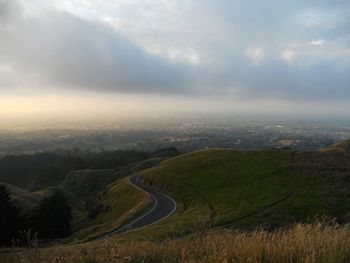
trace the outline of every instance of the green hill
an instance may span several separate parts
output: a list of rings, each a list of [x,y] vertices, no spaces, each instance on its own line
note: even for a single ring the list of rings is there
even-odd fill
[[[129,220],[134,216],[147,209],[150,204],[150,200],[146,194],[130,184],[126,178],[115,181],[110,184],[97,198],[95,205],[96,210],[94,215],[86,215],[77,222],[79,226],[78,231],[66,241],[75,241],[90,240],[108,233],[127,222]]]
[[[350,152],[350,140],[346,140],[348,141],[342,141],[329,146],[322,149],[320,150],[323,151],[341,151],[345,152],[349,154]]]
[[[59,184],[59,188],[75,196],[84,201],[85,209],[80,210],[76,209],[72,226],[75,232],[67,241],[75,241],[90,240],[107,233],[115,229],[123,224],[137,214],[143,212],[150,203],[149,198],[141,191],[130,184],[126,178],[127,176],[142,170],[156,165],[167,158],[162,157],[158,157],[139,162],[133,163],[119,168],[113,169],[82,170],[72,171],[66,175],[63,181]]]
[[[59,188],[60,187],[69,191],[75,194],[76,196],[85,201],[93,201],[96,197],[100,191],[104,190],[105,187],[111,183],[119,179],[126,177],[131,174],[139,171],[153,166],[159,163],[165,158],[154,158],[143,161],[130,164],[119,168],[113,169],[105,169],[83,170],[77,170],[69,172],[65,177],[59,184]]]
[[[10,192],[10,196],[12,200],[14,200],[16,205],[22,209],[24,213],[27,213],[32,210],[35,206],[39,204],[42,199],[45,195],[45,194],[37,192],[31,192],[29,191],[13,185],[0,182],[1,185],[5,185]]]
[[[43,198],[48,196],[55,191],[60,192],[66,199],[72,209],[73,216],[72,225],[73,229],[80,229],[80,223],[87,217],[86,204],[85,202],[76,197],[76,195],[62,188],[58,187],[49,187],[33,192],[23,189],[19,187],[4,183],[0,182],[0,184],[5,185],[10,192],[10,196],[17,206],[22,209],[24,214],[28,214],[41,202]]]
[[[273,227],[285,225],[297,221],[304,221],[319,216],[335,217],[341,222],[350,222],[350,157],[343,153],[335,152],[297,152],[285,150],[257,151],[238,151],[222,149],[209,149],[194,152],[170,159],[163,162],[157,167],[142,171],[141,176],[151,184],[158,188],[168,192],[178,203],[178,209],[176,214],[162,223],[145,229],[144,234],[154,233],[187,232],[202,228],[217,226],[230,226],[251,228],[264,223]]]
[[[99,191],[100,191],[107,185],[118,178],[117,173],[118,175],[118,170],[110,169],[102,169],[98,170],[80,170],[72,171],[67,174],[64,179],[59,185],[62,188],[74,193],[78,196],[83,200],[87,201],[96,196]]]
[[[72,214],[73,218],[71,224],[73,231],[74,231],[81,228],[81,222],[84,221],[87,216],[86,205],[85,201],[84,201],[80,199],[73,193],[63,188],[59,187],[48,187],[39,190],[35,192],[32,193],[37,194],[38,194],[42,196],[48,196],[52,194],[52,193],[56,191],[62,194],[65,198],[70,206],[72,210]]]
[[[71,226],[74,233],[71,237],[67,238],[66,242],[89,240],[107,233],[128,221],[137,214],[145,210],[150,203],[149,198],[141,191],[130,184],[126,178],[113,182],[100,192],[93,204],[93,207],[87,207],[87,203],[79,198],[73,193],[61,187],[49,187],[33,192],[11,185],[0,182],[0,184],[5,185],[10,192],[10,196],[14,200],[16,205],[22,209],[25,214],[30,213],[32,209],[38,205],[43,198],[57,191],[65,197],[72,209],[73,218],[71,222]],[[102,173],[102,170],[97,170],[96,173]],[[93,211],[94,215],[90,216]]]
[[[149,198],[141,191],[128,183],[127,176],[142,170],[156,165],[167,158],[159,157],[127,165],[119,168],[113,169],[83,170],[69,172],[57,188],[64,192],[65,196],[70,192],[70,204],[76,204],[73,208],[74,215],[72,225],[75,234],[67,241],[92,239],[105,233],[110,232],[130,219],[136,214],[140,213],[146,209],[150,202]],[[84,208],[77,206],[77,202],[73,197],[84,203]]]
[[[342,224],[350,222],[350,155],[343,151],[326,151],[304,152],[285,150],[240,151],[225,149],[207,149],[189,153],[163,161],[157,166],[137,172],[147,183],[176,199],[177,207],[175,214],[156,224],[114,236],[106,240],[81,243],[94,239],[128,222],[132,217],[148,208],[151,202],[144,193],[133,186],[124,178],[115,180],[98,193],[93,208],[83,212],[74,222],[76,232],[67,240],[70,244],[54,246],[40,250],[46,260],[64,255],[75,259],[74,262],[96,262],[95,258],[104,258],[108,263],[113,255],[126,260],[133,258],[135,262],[143,261],[152,262],[179,262],[187,252],[191,259],[187,262],[200,259],[204,262],[211,262],[219,256],[229,261],[237,258],[244,262],[251,260],[254,253],[256,261],[269,261],[271,255],[276,256],[276,251],[288,261],[297,257],[309,260],[312,253],[308,250],[312,245],[318,252],[313,262],[331,262],[329,258],[345,259],[333,262],[347,262],[349,233],[347,225],[341,227],[318,221],[311,225],[293,225],[293,223],[314,222],[314,218],[328,218]],[[58,188],[67,195],[71,194],[69,202],[79,204],[74,193]],[[277,231],[270,231],[278,227],[284,227]],[[136,169],[128,172],[127,174],[140,170]],[[326,249],[330,244],[332,249]],[[234,228],[229,230],[220,228]]]
[[[160,157],[134,163],[115,169],[79,170],[69,172],[65,177],[61,183],[56,186],[48,187],[32,192],[22,188],[13,185],[0,182],[0,184],[6,185],[11,195],[17,206],[21,208],[25,214],[28,214],[33,208],[39,204],[42,199],[56,191],[60,192],[66,199],[72,209],[73,217],[71,224],[72,230],[76,233],[67,240],[80,240],[98,236],[104,233],[111,231],[127,221],[134,215],[143,211],[149,203],[149,200],[144,193],[128,183],[127,179],[122,179],[129,175],[136,172],[156,165],[166,158]]]
[[[293,222],[304,222],[315,217],[327,216],[336,219],[341,223],[350,221],[350,156],[343,151],[299,152],[288,150],[238,151],[226,149],[207,149],[186,154],[162,161],[158,166],[146,169],[159,163],[162,159],[154,159],[116,169],[73,171],[56,187],[47,188],[33,193],[15,187],[11,191],[23,205],[27,204],[28,209],[37,203],[44,196],[54,190],[61,191],[73,207],[74,219],[72,223],[75,234],[68,240],[89,240],[108,232],[123,224],[142,211],[149,205],[149,199],[140,191],[128,183],[126,176],[137,172],[150,184],[176,199],[178,207],[174,215],[157,224],[123,234],[117,237],[123,239],[162,238],[172,235],[182,235],[211,227],[241,227],[251,229],[263,223],[272,227],[288,225]],[[87,198],[93,196],[92,200]]]

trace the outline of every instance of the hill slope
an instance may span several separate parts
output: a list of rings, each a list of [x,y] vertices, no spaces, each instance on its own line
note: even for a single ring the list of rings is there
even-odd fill
[[[1,185],[5,185],[9,191],[10,192],[10,196],[11,198],[19,208],[23,209],[23,212],[26,213],[30,211],[36,206],[38,205],[45,195],[44,193],[31,192],[27,190],[13,185],[0,182]]]
[[[105,169],[83,170],[75,170],[68,173],[63,180],[59,183],[59,187],[67,190],[75,194],[76,196],[85,201],[93,201],[96,197],[100,191],[101,191],[108,185],[113,182],[117,180],[125,177],[136,172],[156,165],[166,158],[153,158],[143,161],[129,164],[118,168],[112,169]]]
[[[56,246],[41,250],[45,259],[70,256],[78,262],[95,262],[99,258],[109,262],[115,254],[119,258],[135,261],[164,262],[182,262],[187,253],[188,262],[198,261],[211,262],[219,257],[226,261],[235,260],[241,262],[250,261],[255,254],[255,261],[268,261],[273,257],[282,262],[289,262],[291,258],[301,262],[348,262],[349,248],[349,230],[347,226],[327,225],[322,221],[312,225],[297,225],[277,231],[264,231],[259,228],[252,231],[245,231],[265,223],[272,228],[279,226],[285,226],[295,222],[304,222],[319,216],[334,218],[341,223],[350,222],[350,155],[343,151],[299,152],[287,150],[239,151],[223,149],[207,149],[186,154],[164,161],[157,166],[140,172],[139,176],[154,187],[176,199],[178,208],[175,214],[156,224],[114,236],[106,240],[63,246]],[[70,240],[91,240],[128,221],[134,215],[147,208],[149,201],[146,196],[131,185],[123,178],[112,183],[98,195],[98,203],[101,209],[92,220],[81,223],[82,230],[78,231]],[[215,229],[205,232],[209,227],[225,227],[242,228],[239,230]],[[178,238],[189,233],[195,234]],[[122,240],[127,242],[114,243]]]
[[[322,149],[320,150],[323,151],[341,151],[345,152],[349,154],[350,152],[350,140],[345,141],[339,142],[329,146]]]
[[[44,188],[34,192],[32,192],[22,188],[8,184],[0,182],[2,184],[6,186],[10,193],[10,197],[15,203],[15,205],[22,209],[24,215],[29,215],[34,208],[46,197],[52,194],[57,191],[63,195],[71,207],[72,209],[73,219],[71,223],[73,230],[78,228],[82,220],[87,217],[86,203],[78,198],[77,198],[75,194],[62,188],[58,187],[50,187]]]
[[[142,171],[141,176],[151,184],[158,188],[166,191],[178,201],[179,208],[176,214],[161,225],[150,227],[148,233],[157,229],[161,232],[180,231],[186,232],[202,227],[231,225],[250,228],[262,223],[267,223],[272,226],[284,225],[296,221],[305,221],[311,218],[324,215],[338,218],[341,222],[350,221],[350,161],[349,157],[342,153],[306,153],[290,151],[239,151],[219,149],[208,149],[187,154],[165,161],[157,167]]]
[[[131,185],[126,178],[111,183],[97,198],[95,206],[96,212],[91,216],[91,209],[89,214],[84,217],[78,222],[79,226],[79,230],[72,236],[67,241],[92,240],[110,232],[127,222],[134,216],[147,209],[150,204],[150,200],[145,193]]]

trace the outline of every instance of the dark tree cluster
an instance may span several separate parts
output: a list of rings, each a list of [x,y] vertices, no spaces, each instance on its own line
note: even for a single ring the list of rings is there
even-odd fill
[[[21,209],[19,209],[11,199],[10,194],[5,185],[0,185],[0,246],[10,246],[13,240],[21,239],[21,233],[30,231],[33,233],[37,233],[38,239],[53,239],[66,237],[71,233],[70,226],[70,221],[72,217],[71,208],[63,195],[56,191],[51,195],[43,199],[39,205],[34,209],[30,215],[24,216],[23,217]]]
[[[40,239],[47,239],[62,238],[68,236],[71,232],[70,225],[70,221],[72,218],[71,208],[63,195],[56,191],[51,196],[44,198],[38,206],[33,210],[29,220],[29,224],[32,230],[37,233]]]
[[[175,156],[179,153],[176,148],[171,147],[169,148],[161,149],[153,153],[137,151],[123,151],[119,150],[111,151],[103,151],[99,153],[94,153],[87,151],[82,151],[78,150],[72,151],[63,151],[38,153],[30,155],[13,155],[0,158],[0,181],[18,186],[30,190],[34,190],[48,186],[57,185],[65,176],[69,171],[87,169],[108,169],[121,167],[135,162],[139,162],[150,158],[157,157]]]
[[[20,231],[23,226],[24,221],[21,215],[21,210],[15,206],[14,202],[10,199],[10,193],[4,185],[0,185],[0,246],[3,246],[11,244],[11,240],[18,237]]]
[[[85,165],[82,159],[78,157],[57,155],[53,153],[38,153],[31,155],[22,155],[6,156],[0,159],[0,181],[22,187],[30,190],[34,190],[42,187],[56,184],[62,180],[67,172],[74,169],[82,169]]]
[[[148,152],[130,151],[105,151],[98,153],[92,153],[88,151],[60,151],[53,153],[46,152],[29,155],[21,155],[7,156],[0,158],[0,181],[32,190],[48,186],[56,185],[61,182],[69,171],[85,169],[97,169],[120,168],[121,174],[125,166],[152,158],[159,157],[175,156],[179,153],[176,148],[170,147],[152,153]],[[29,215],[23,216],[22,210],[17,207],[15,203],[11,200],[10,193],[5,185],[0,185],[0,246],[9,245],[13,239],[17,239],[20,232],[30,231],[37,234],[39,239],[49,239],[62,238],[67,236],[71,233],[70,224],[72,217],[71,208],[65,198],[60,192],[56,191],[51,195],[43,199],[39,205],[31,211]],[[98,213],[110,209],[94,202],[88,208],[90,218],[94,218]]]

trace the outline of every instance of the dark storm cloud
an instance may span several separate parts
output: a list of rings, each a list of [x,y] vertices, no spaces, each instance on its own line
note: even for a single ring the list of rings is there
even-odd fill
[[[1,24],[5,24],[12,21],[20,12],[21,9],[20,8],[18,4],[15,0],[12,1],[8,0],[0,0],[0,27],[1,25]]]
[[[212,1],[204,0],[202,3],[208,11],[208,16],[215,14],[220,20],[219,26],[211,34],[215,39],[208,39],[206,48],[218,63],[205,71],[201,84],[213,92],[227,92],[244,99],[257,98],[279,98],[295,100],[348,100],[350,96],[350,37],[350,1],[316,1],[312,0],[298,1],[281,1],[275,0],[261,1],[249,0],[245,1],[227,0]],[[247,50],[253,49],[251,56]],[[220,28],[225,28],[224,34]]]
[[[32,18],[18,21],[9,28],[0,29],[0,62],[10,66],[18,73],[15,81],[19,85],[31,84],[37,86],[46,85],[74,89],[78,88],[99,91],[105,91],[175,93],[183,92],[188,80],[189,69],[186,65],[176,64],[167,59],[147,52],[127,39],[110,27],[102,23],[85,20],[65,12],[52,12]]]
[[[349,86],[350,80],[350,67],[340,67],[335,61],[320,62],[310,67],[299,67],[291,66],[281,61],[265,61],[258,66],[240,63],[236,66],[227,67],[225,71],[218,72],[218,78],[216,81],[220,87],[225,87],[226,90],[232,90],[236,91],[236,96],[247,99],[252,98],[278,98],[295,100],[299,99],[312,101],[321,99],[334,100],[348,100],[350,97],[350,90]]]
[[[265,1],[251,0],[242,1],[232,0],[189,0],[185,3],[179,0],[170,2],[155,0],[133,1],[129,2],[90,0],[88,4],[96,8],[106,5],[104,10],[94,9],[90,12],[82,8],[84,1],[73,1],[69,11],[80,10],[76,14],[50,9],[25,18],[18,16],[19,7],[14,0],[0,0],[0,21],[12,21],[0,29],[0,87],[11,89],[16,85],[22,87],[39,87],[44,92],[48,92],[49,87],[123,93],[200,94],[244,98],[272,98],[318,100],[326,99],[337,100],[350,100],[350,1],[307,0],[299,1],[269,0]],[[120,25],[114,28],[101,21],[106,18],[115,18]],[[198,63],[191,63],[193,53],[198,56]],[[58,6],[62,2],[51,0]],[[153,54],[145,50],[156,50]],[[169,59],[175,54],[176,59]]]

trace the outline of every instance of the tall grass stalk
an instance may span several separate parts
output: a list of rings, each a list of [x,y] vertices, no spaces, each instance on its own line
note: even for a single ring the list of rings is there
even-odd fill
[[[199,262],[210,263],[214,262],[255,263],[340,263],[350,263],[350,227],[340,226],[336,224],[327,224],[320,222],[311,224],[297,224],[292,227],[269,232],[263,229],[259,229],[249,232],[225,229],[221,230],[211,230],[186,237],[182,239],[170,240],[160,242],[138,241],[115,244],[110,241],[104,245],[77,249],[71,248],[67,251],[54,253],[52,249],[40,251],[43,262],[150,262],[181,262],[190,263]],[[58,253],[65,253],[63,257]],[[93,260],[90,255],[94,255]]]

